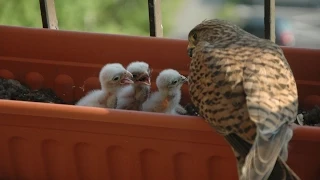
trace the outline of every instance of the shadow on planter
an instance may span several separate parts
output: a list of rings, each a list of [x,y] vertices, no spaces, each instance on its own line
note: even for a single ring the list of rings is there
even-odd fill
[[[237,179],[235,159],[231,150],[222,137],[216,134],[204,121],[197,117],[185,116],[174,116],[162,114],[84,107],[18,101],[0,100],[0,179],[96,179],[123,180],[127,179],[144,180],[161,180],[165,179],[186,180],[200,179],[204,180],[223,179]],[[0,26],[0,77],[16,79],[33,88],[50,87],[67,103],[72,104],[90,90],[99,87],[97,76],[101,67],[106,63],[113,62],[121,62],[125,66],[133,60],[140,60],[148,62],[153,69],[153,89],[155,89],[155,78],[163,68],[174,68],[184,75],[188,75],[188,65],[190,60],[187,56],[186,50],[187,42],[183,40],[162,39],[158,38],[125,36],[28,28]],[[320,63],[320,50],[283,48],[286,56],[291,66],[298,84],[299,96],[299,102],[304,108],[308,109],[320,103],[320,75],[319,71]],[[294,132],[294,137],[290,144],[288,163],[303,180],[315,180],[320,178],[320,129],[313,127],[298,127]],[[183,95],[182,103],[185,104],[189,98],[186,84],[182,89]]]

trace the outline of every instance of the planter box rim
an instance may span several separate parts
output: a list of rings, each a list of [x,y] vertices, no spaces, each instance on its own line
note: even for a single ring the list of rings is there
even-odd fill
[[[159,113],[153,113],[137,111],[120,110],[77,106],[73,105],[59,104],[48,103],[32,102],[25,101],[7,100],[0,100],[0,114],[11,114],[28,116],[49,117],[53,117],[65,119],[71,119],[85,121],[94,121],[111,123],[126,124],[145,126],[158,127],[180,129],[185,130],[200,131],[204,131],[208,132],[213,130],[199,117],[176,115],[176,116]],[[134,116],[135,121],[130,121]],[[123,118],[115,118],[120,116]]]
[[[88,107],[83,107],[71,105],[45,103],[21,101],[5,100],[0,100],[0,114],[11,114],[27,116],[33,116],[44,117],[44,122],[46,117],[53,117],[61,119],[69,119],[85,121],[94,121],[104,123],[110,123],[132,125],[143,126],[147,128],[150,127],[165,128],[191,131],[212,132],[212,128],[200,117],[176,115],[176,116],[158,113],[154,113],[134,111],[119,110]],[[294,135],[292,141],[299,141],[320,142],[320,127],[300,126],[296,126],[294,129]],[[129,120],[135,117],[134,122]],[[0,119],[0,124],[4,124],[1,121]]]

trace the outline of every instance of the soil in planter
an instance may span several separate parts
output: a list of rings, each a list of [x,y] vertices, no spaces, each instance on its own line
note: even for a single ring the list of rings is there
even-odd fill
[[[63,100],[56,96],[52,89],[46,89],[32,90],[27,87],[27,86],[23,85],[18,81],[10,79],[6,79],[0,78],[0,99],[17,100],[25,101],[38,102],[52,103],[61,104],[66,104]]]
[[[184,107],[187,112],[187,115],[195,116],[199,116],[198,111],[198,109],[191,103],[189,103]]]
[[[304,125],[313,126],[320,126],[320,108],[319,106],[315,106],[315,107],[308,111],[303,110],[299,110],[299,114],[302,114],[303,116],[303,123]],[[298,124],[297,120],[296,123]]]

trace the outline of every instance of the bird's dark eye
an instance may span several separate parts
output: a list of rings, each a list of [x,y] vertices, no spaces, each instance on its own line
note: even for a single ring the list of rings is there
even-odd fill
[[[193,37],[194,40],[198,39],[197,38],[197,34],[195,32],[192,37]]]
[[[117,76],[113,78],[113,82],[114,81],[120,80],[118,79],[121,77]]]
[[[133,74],[133,78],[136,78],[138,76],[135,74]]]
[[[176,79],[175,81],[172,82],[173,85],[177,83]]]

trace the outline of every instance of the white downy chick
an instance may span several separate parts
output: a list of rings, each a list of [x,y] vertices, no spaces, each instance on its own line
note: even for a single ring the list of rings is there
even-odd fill
[[[142,103],[146,101],[149,96],[150,92],[151,80],[151,69],[150,69],[148,64],[144,62],[136,61],[131,63],[127,66],[127,70],[133,75],[133,79],[132,79],[134,83],[132,85],[122,88],[118,94],[117,99],[117,109],[135,110],[139,111],[142,110]]]
[[[169,114],[177,114],[176,109],[176,108],[179,104],[181,97],[181,87],[184,83],[188,81],[188,79],[175,70],[171,69],[165,69],[159,74],[156,80],[156,84],[158,89],[159,90],[151,94],[150,98],[142,104],[143,111],[154,112],[164,113]]]
[[[175,109],[177,113],[178,114],[182,115],[186,115],[187,114],[187,110],[179,104],[178,104]]]
[[[117,97],[116,95],[117,91],[126,85],[131,84],[133,83],[132,78],[132,74],[125,69],[121,64],[117,63],[109,63],[111,64],[106,64],[101,70],[99,74],[99,80],[101,85],[101,89],[97,90],[94,90],[88,93],[76,103],[76,105],[81,106],[101,107],[106,108],[115,108],[116,106],[117,101]]]

